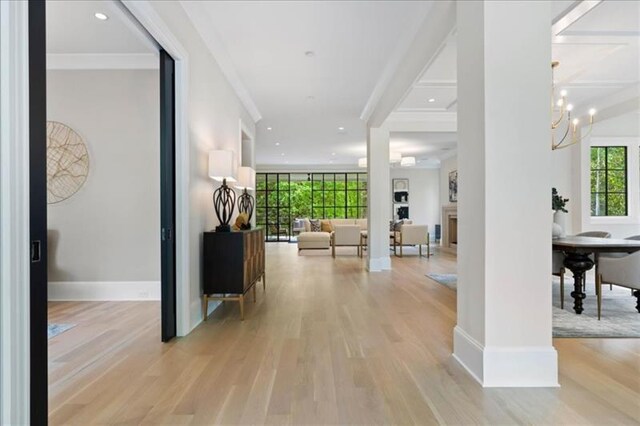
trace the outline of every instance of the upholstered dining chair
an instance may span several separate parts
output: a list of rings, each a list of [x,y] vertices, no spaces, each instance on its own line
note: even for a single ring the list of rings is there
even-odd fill
[[[576,236],[598,238],[611,238],[611,234],[606,231],[588,231],[577,234]],[[595,273],[597,278],[598,270],[598,256],[594,254],[589,256],[595,265]],[[587,276],[585,272],[583,275],[583,288],[586,293],[586,280]],[[595,288],[596,294],[600,290],[596,284]]]
[[[565,256],[563,252],[557,251],[552,252],[552,275],[560,277],[560,297],[561,309],[564,309],[564,287],[565,273],[564,260]]]
[[[599,255],[599,259],[603,257],[614,257],[616,258],[623,257],[627,255],[627,253],[603,253]],[[640,235],[636,235],[634,236],[627,237],[624,239],[629,240],[635,240],[640,241]],[[612,290],[612,284],[610,284],[610,290]],[[631,291],[632,295],[633,293],[633,288]]]
[[[601,317],[602,293],[601,285],[606,284],[612,284],[632,289],[632,294],[637,297],[638,301],[636,305],[636,308],[640,314],[640,251],[620,257],[612,257],[604,256],[599,259],[599,269],[596,277],[597,295],[598,321]]]

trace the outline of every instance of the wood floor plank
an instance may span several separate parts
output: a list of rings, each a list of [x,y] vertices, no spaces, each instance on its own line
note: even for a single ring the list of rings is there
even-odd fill
[[[558,351],[560,389],[483,389],[451,356],[456,315],[456,292],[425,277],[426,273],[456,273],[456,257],[438,252],[429,259],[414,256],[409,248],[403,258],[392,258],[392,272],[367,273],[364,262],[348,248],[338,249],[336,259],[320,251],[298,253],[294,244],[267,244],[267,290],[259,290],[257,303],[246,303],[245,321],[240,321],[237,304],[225,303],[188,336],[161,344],[158,302],[50,302],[49,321],[77,325],[49,341],[50,424],[315,424],[640,424],[640,339],[557,339],[553,341]]]

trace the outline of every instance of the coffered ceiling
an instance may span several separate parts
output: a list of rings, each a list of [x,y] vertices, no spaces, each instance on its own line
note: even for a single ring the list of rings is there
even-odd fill
[[[557,87],[568,91],[570,100],[577,109],[598,108],[599,101],[617,93],[637,86],[640,82],[640,1],[617,1],[607,0],[600,2],[553,1],[551,21],[553,25],[552,43],[552,58],[560,62],[555,77]],[[456,110],[456,53],[456,43],[454,34],[436,59],[417,81],[412,89],[398,106],[396,112],[448,112]]]

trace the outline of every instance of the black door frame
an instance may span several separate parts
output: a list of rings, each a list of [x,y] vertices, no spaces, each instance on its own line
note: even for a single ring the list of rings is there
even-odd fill
[[[48,280],[47,263],[47,199],[46,176],[46,123],[47,119],[46,90],[46,3],[42,0],[29,0],[28,12],[29,56],[29,145],[31,267],[30,276],[30,422],[34,425],[46,425],[48,421],[48,376],[47,291]],[[160,96],[161,198],[161,262],[162,266],[161,297],[161,333],[163,343],[176,336],[176,262],[175,207],[175,60],[160,48]]]

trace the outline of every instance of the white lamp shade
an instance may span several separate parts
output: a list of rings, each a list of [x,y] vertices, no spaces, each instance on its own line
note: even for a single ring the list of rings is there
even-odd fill
[[[389,155],[389,159],[391,163],[396,163],[401,162],[402,158],[401,153],[400,153],[396,151],[390,151]]]
[[[367,158],[365,157],[358,159],[358,166],[362,168],[366,168],[367,166]]]
[[[238,167],[238,177],[237,184],[234,186],[239,189],[244,189],[251,190],[255,189],[256,174],[254,169],[250,167]]]
[[[234,152],[229,150],[214,150],[209,152],[209,176],[215,180],[220,181],[224,179],[230,182],[235,182],[237,175],[237,167]]]
[[[406,167],[415,166],[416,162],[416,161],[415,157],[402,157],[401,161],[401,165],[402,167]]]

